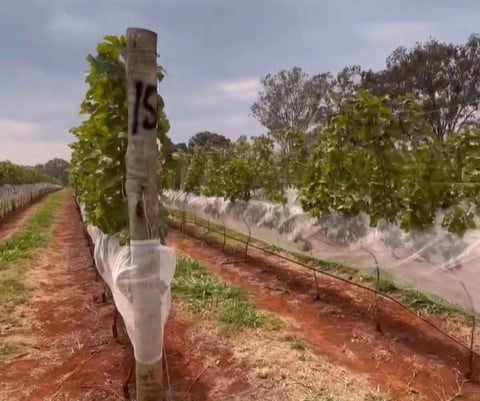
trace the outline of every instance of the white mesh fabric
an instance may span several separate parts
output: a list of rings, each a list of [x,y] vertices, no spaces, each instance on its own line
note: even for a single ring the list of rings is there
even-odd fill
[[[377,262],[384,278],[391,278],[401,286],[415,289],[459,305],[467,309],[471,308],[470,301],[463,287],[465,285],[473,300],[475,312],[480,312],[480,276],[478,272],[480,257],[480,230],[469,230],[462,239],[449,233],[440,225],[443,215],[439,212],[436,223],[431,229],[413,233],[406,233],[397,226],[383,224],[380,230],[369,227],[367,216],[348,218],[333,214],[317,219],[304,212],[292,190],[288,195],[289,201],[284,205],[254,199],[248,202],[232,202],[221,198],[201,196],[170,190],[163,193],[162,202],[165,207],[186,211],[215,224],[224,225],[228,228],[246,235],[250,230],[252,237],[280,248],[324,260],[345,263],[369,273],[373,272]]]
[[[47,183],[34,183],[36,184],[13,185],[0,185],[0,219],[4,217],[7,214],[18,208],[29,204],[43,195],[57,190],[61,188],[61,186]]]
[[[164,326],[167,320],[171,303],[171,285],[174,275],[176,260],[175,253],[172,248],[161,245],[159,240],[131,241],[130,246],[120,246],[117,236],[109,236],[90,224],[87,228],[94,244],[94,258],[98,271],[111,290],[115,304],[124,321],[128,334],[133,346],[136,360],[144,364],[152,364],[162,359]]]

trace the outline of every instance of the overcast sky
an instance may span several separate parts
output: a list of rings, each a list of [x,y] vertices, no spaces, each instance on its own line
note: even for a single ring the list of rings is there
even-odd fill
[[[147,28],[158,32],[159,63],[167,69],[167,75],[159,89],[166,102],[166,109],[171,125],[170,136],[174,142],[187,141],[189,137],[201,130],[215,131],[232,138],[263,133],[264,129],[249,115],[250,106],[257,96],[259,78],[283,68],[299,66],[311,74],[328,71],[336,72],[346,65],[359,64],[366,68],[382,68],[387,55],[398,45],[410,46],[431,36],[457,43],[464,42],[471,33],[480,31],[480,0],[404,0],[400,1],[378,0],[84,0],[2,0],[0,10],[0,158],[23,164],[45,162],[53,157],[70,158],[68,144],[74,139],[67,131],[79,121],[78,110],[85,91],[84,77],[87,66],[85,59],[105,34],[124,34],[127,27],[134,26]]]

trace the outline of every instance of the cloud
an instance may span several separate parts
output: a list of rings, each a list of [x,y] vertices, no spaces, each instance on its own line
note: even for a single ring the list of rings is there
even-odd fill
[[[70,156],[70,150],[67,146],[69,141],[48,140],[48,126],[34,121],[6,118],[0,118],[0,160],[9,160],[16,163],[24,165],[33,165],[39,163],[43,163],[52,158],[57,157],[62,157],[68,160]]]
[[[2,139],[7,138],[11,140],[20,139],[27,137],[32,137],[41,130],[42,126],[40,123],[36,122],[6,118],[0,118],[0,131]]]
[[[258,79],[243,79],[245,80],[231,81],[226,81],[217,83],[214,87],[215,91],[227,98],[237,100],[251,100],[255,99],[258,93],[260,88],[260,84]]]
[[[174,142],[184,141],[200,130],[216,131],[232,138],[242,134],[250,135],[266,132],[248,113],[259,89],[258,79],[266,74],[297,65],[312,74],[327,71],[336,72],[346,65],[357,64],[371,68],[381,68],[387,55],[398,45],[410,45],[431,35],[453,42],[464,41],[478,26],[480,3],[469,0],[458,1],[436,0],[393,2],[386,8],[382,0],[320,2],[312,0],[300,0],[292,8],[292,0],[245,0],[241,2],[227,2],[223,0],[96,0],[23,0],[3,2],[0,12],[0,68],[4,77],[0,98],[0,157],[23,161],[47,161],[57,150],[60,157],[68,155],[67,143],[73,140],[67,130],[78,123],[79,105],[85,94],[86,55],[95,51],[96,44],[105,34],[123,34],[128,26],[148,27],[158,33],[159,62],[169,71],[161,87],[171,125],[171,137]]]
[[[41,163],[44,163],[49,160],[56,157],[64,158],[66,160],[70,160],[70,150],[68,147],[68,142],[47,142],[40,140],[31,141],[23,143],[10,141],[0,136],[0,160],[9,160],[14,163],[24,165],[30,165],[30,166]]]
[[[92,20],[83,17],[71,15],[64,10],[59,10],[54,13],[48,22],[47,26],[47,30],[53,39],[64,39],[65,35],[67,38],[76,37],[94,36],[98,34],[98,27],[92,23]]]
[[[376,45],[382,45],[389,46],[392,48],[399,45],[425,40],[432,36],[437,29],[438,28],[436,24],[428,21],[379,21],[370,23],[367,25],[363,25],[358,28],[358,32],[370,43]]]
[[[198,95],[192,99],[192,106],[216,106],[220,104],[225,104],[225,102],[249,102],[249,103],[253,102],[256,98],[260,89],[260,84],[258,79],[239,79],[241,80],[224,81],[214,82],[205,90],[203,94]]]
[[[232,113],[214,116],[208,115],[203,117],[199,117],[186,119],[181,119],[172,125],[169,135],[175,143],[188,141],[189,138],[198,132],[206,130],[222,134],[232,139],[236,139],[241,135],[258,135],[265,132],[265,129],[254,119],[246,113],[230,112]]]

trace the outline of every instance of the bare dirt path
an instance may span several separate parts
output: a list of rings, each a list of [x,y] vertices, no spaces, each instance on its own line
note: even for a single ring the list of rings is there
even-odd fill
[[[217,248],[221,243],[220,239],[212,240],[214,246],[206,246],[204,242],[171,230],[168,237],[169,243],[179,249],[187,255],[200,261],[212,272],[235,285],[247,290],[258,307],[275,313],[293,322],[299,334],[309,341],[318,355],[325,355],[333,362],[358,373],[367,374],[370,382],[392,392],[395,400],[480,400],[480,387],[470,383],[461,384],[462,377],[468,370],[468,351],[447,340],[421,321],[392,303],[382,303],[380,310],[381,332],[376,330],[373,315],[373,295],[343,283],[319,276],[321,299],[314,302],[316,293],[312,273],[301,269],[294,264],[281,261],[276,257],[252,251],[247,263],[225,264],[227,256]],[[230,260],[242,259],[239,248],[237,254],[228,256]],[[473,376],[478,378],[478,361],[475,361]],[[457,393],[461,394],[454,398],[450,398]]]
[[[113,305],[96,303],[93,298],[102,292],[103,284],[96,282],[90,254],[73,198],[69,197],[60,210],[54,224],[52,244],[38,253],[38,257],[28,275],[28,281],[35,287],[30,300],[22,312],[23,323],[5,333],[4,340],[15,344],[17,351],[11,359],[0,365],[0,400],[93,400],[116,399],[125,373],[126,348],[113,340],[111,333]]]
[[[21,325],[8,330],[0,338],[4,343],[15,344],[15,354],[0,366],[0,400],[11,401],[29,400],[34,401],[89,400],[124,400],[122,388],[134,355],[122,324],[118,341],[112,337],[112,328],[114,308],[109,299],[107,303],[100,302],[104,286],[95,280],[94,268],[81,222],[73,198],[69,197],[58,214],[53,230],[53,241],[47,249],[38,253],[38,257],[29,273],[29,282],[36,287],[29,302],[20,313],[23,317]],[[222,347],[199,343],[190,334],[191,323],[173,309],[167,328],[167,357],[170,367],[169,379],[174,390],[183,397],[188,392],[187,399],[194,401],[206,400],[207,391],[211,386],[204,381],[208,375],[195,379],[204,367],[205,358],[216,356],[225,356],[232,352]],[[17,214],[17,224],[21,227],[20,219],[28,219]],[[36,208],[28,208],[29,215],[34,215]],[[130,384],[130,393],[134,395],[134,386]]]
[[[0,242],[8,240],[12,237],[21,229],[25,222],[29,220],[32,216],[36,214],[38,210],[41,203],[41,199],[38,199],[33,203],[24,207],[17,209],[10,213],[1,220],[0,221]]]
[[[0,344],[14,344],[15,350],[6,359],[0,358],[0,401],[67,401],[124,400],[123,386],[134,356],[122,323],[118,326],[119,335],[116,340],[111,336],[114,308],[109,298],[105,304],[101,299],[103,284],[95,280],[94,268],[80,218],[73,197],[69,196],[57,214],[50,246],[37,251],[26,276],[29,285],[33,287],[29,301],[16,312],[21,318],[11,327],[0,329]],[[226,334],[213,322],[189,311],[182,299],[175,296],[165,335],[166,358],[168,362],[165,383],[170,390],[169,401],[224,401],[228,400],[259,401],[269,399],[280,401],[309,400],[346,400],[350,401],[385,400],[373,397],[378,393],[361,377],[332,365],[295,343],[295,338],[287,331],[245,330]],[[134,394],[134,384],[130,383],[130,395]]]

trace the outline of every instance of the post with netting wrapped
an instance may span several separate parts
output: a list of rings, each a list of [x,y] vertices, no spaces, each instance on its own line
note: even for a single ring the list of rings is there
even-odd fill
[[[137,401],[158,401],[163,399],[162,360],[152,361],[140,357],[140,353],[148,355],[148,349],[142,350],[140,346],[146,347],[146,343],[160,348],[162,344],[152,344],[152,339],[163,335],[163,328],[158,323],[160,317],[151,315],[149,302],[154,302],[156,296],[154,285],[144,278],[156,268],[154,258],[149,258],[147,245],[159,239],[159,208],[158,195],[159,191],[156,176],[157,172],[158,148],[156,136],[157,126],[157,34],[151,31],[138,28],[127,28],[126,69],[128,109],[128,146],[126,154],[126,169],[127,173],[126,190],[128,201],[129,224],[132,260],[137,269],[137,282],[142,283],[133,293],[133,300],[136,343],[135,358]],[[158,307],[157,314],[161,314]]]

